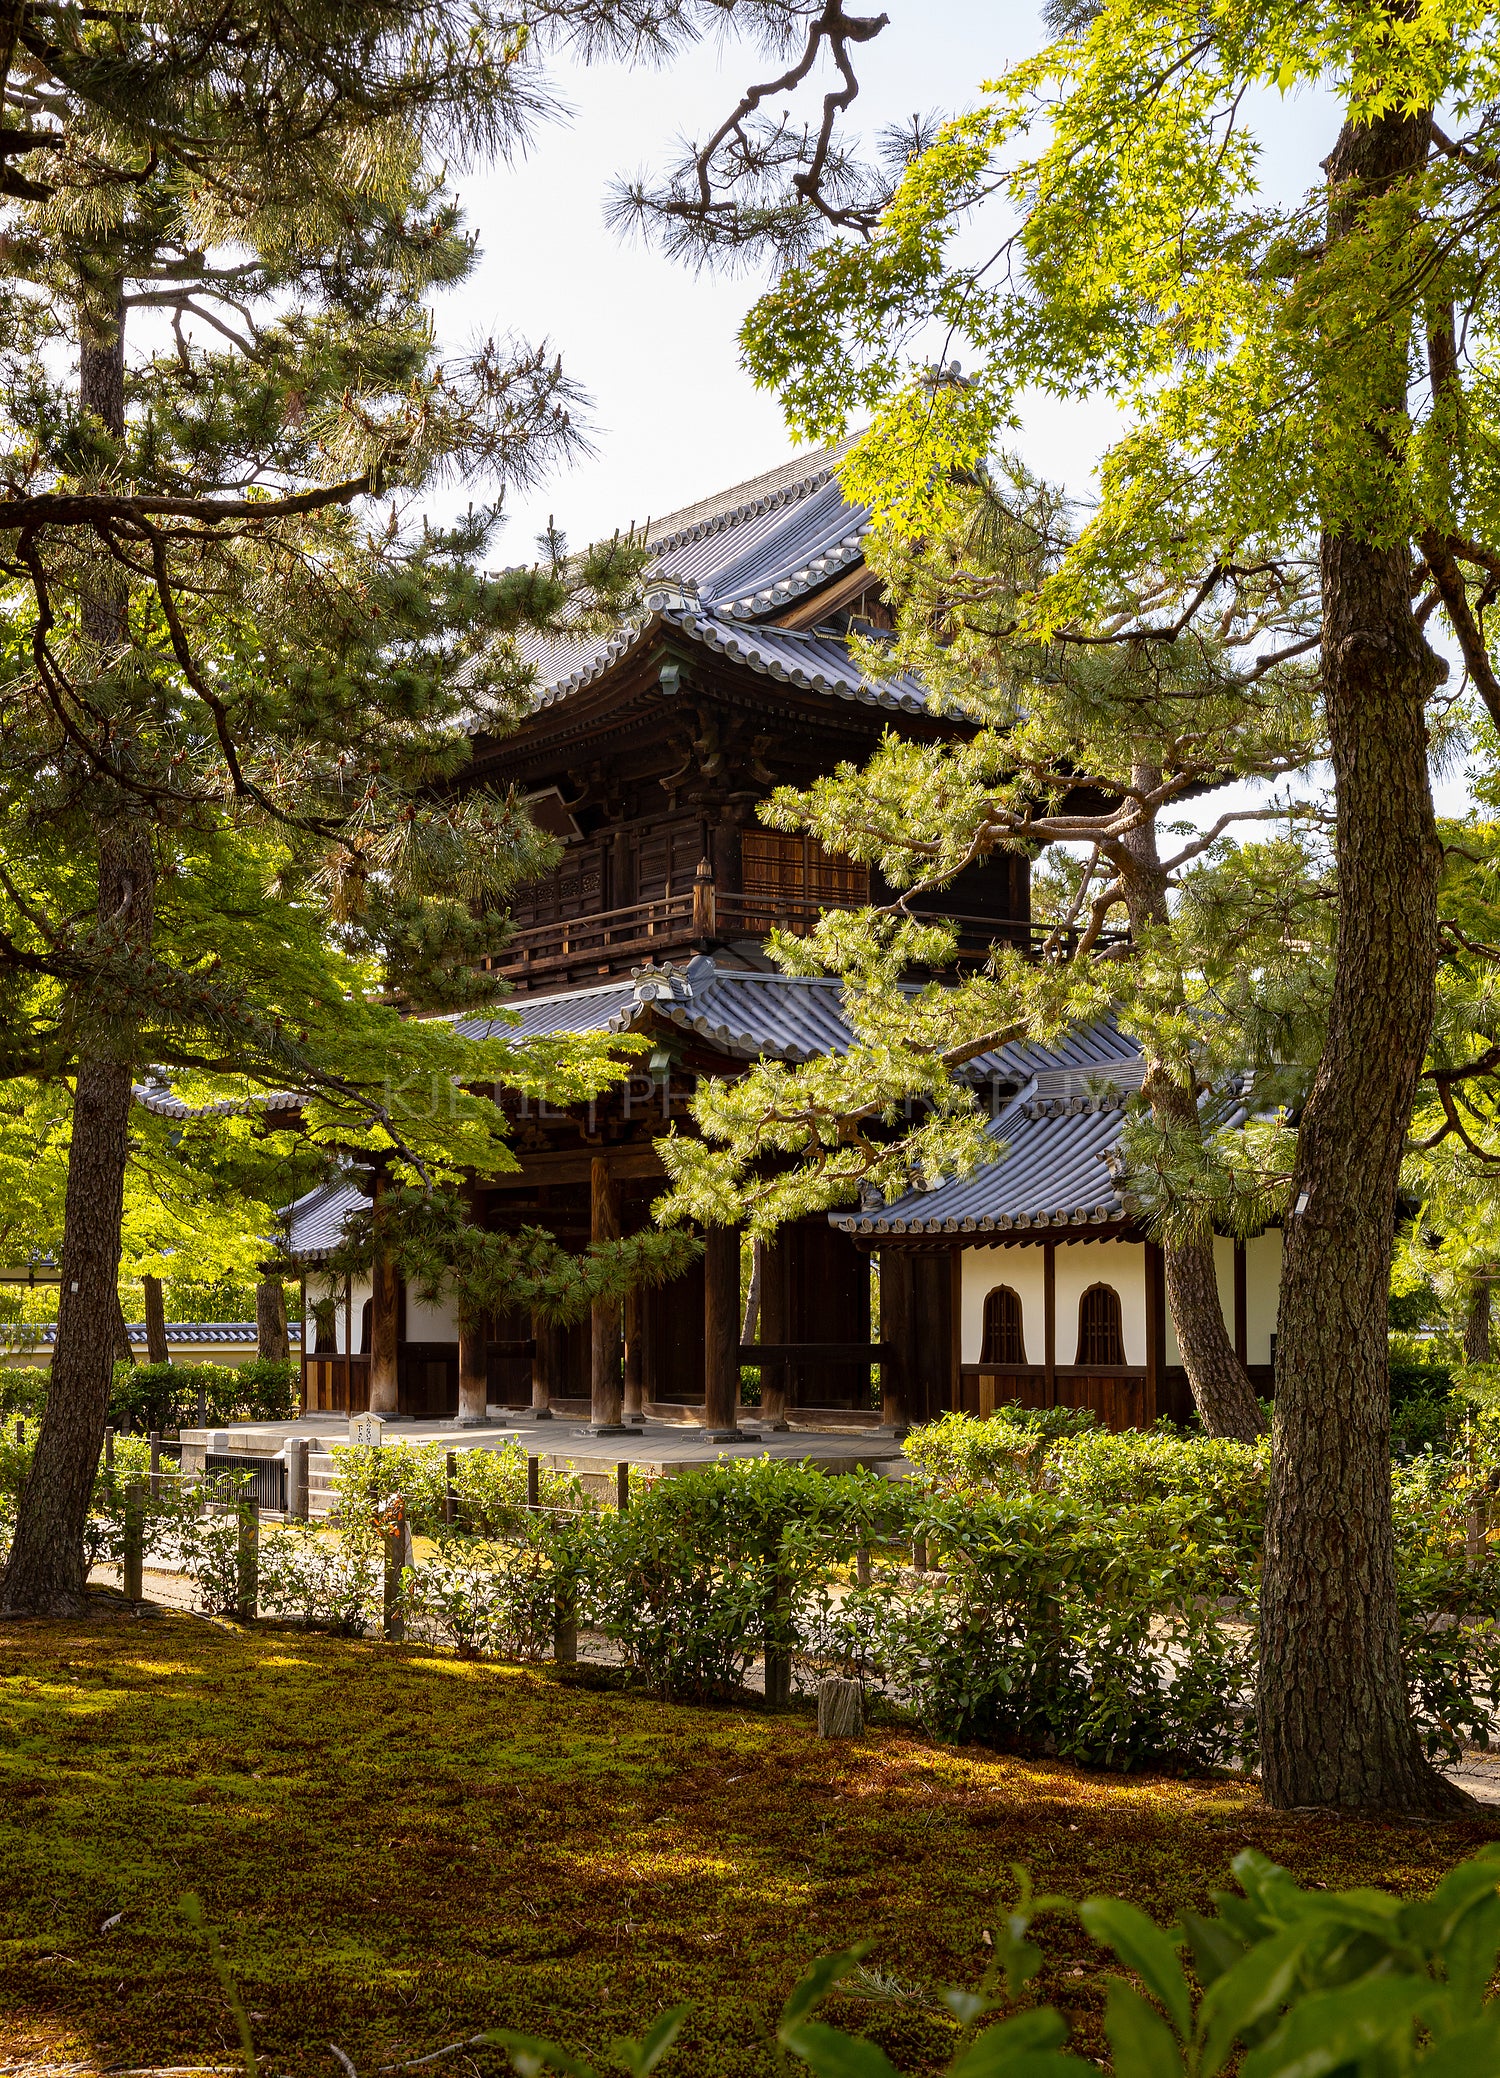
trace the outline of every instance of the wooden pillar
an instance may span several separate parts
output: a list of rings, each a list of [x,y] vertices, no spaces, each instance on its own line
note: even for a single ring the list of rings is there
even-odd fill
[[[767,1344],[786,1343],[791,1339],[789,1278],[790,1268],[788,1245],[783,1238],[765,1246],[761,1259],[761,1279],[759,1299],[759,1341]],[[778,1431],[787,1430],[788,1379],[789,1369],[785,1362],[775,1360],[761,1365],[761,1418],[763,1427]]]
[[[1057,1405],[1056,1388],[1056,1285],[1055,1244],[1047,1241],[1044,1245],[1044,1368],[1046,1404],[1050,1407]]]
[[[487,1418],[488,1391],[487,1366],[488,1317],[484,1314],[460,1307],[458,1322],[458,1420],[463,1424],[483,1424]]]
[[[301,1385],[300,1409],[303,1414],[317,1410],[309,1404],[311,1398],[316,1397],[316,1388],[310,1395],[308,1364],[308,1316],[307,1279],[305,1269],[299,1276],[300,1309],[299,1362]]]
[[[1235,1240],[1233,1250],[1233,1332],[1235,1353],[1242,1366],[1248,1366],[1248,1319],[1246,1246],[1243,1240]]]
[[[913,1376],[920,1358],[914,1335],[914,1286],[912,1258],[906,1249],[887,1247],[880,1250],[880,1338],[891,1352],[882,1363],[882,1425],[900,1436],[909,1428]]]
[[[372,1268],[372,1293],[368,1411],[386,1417],[399,1412],[398,1356],[399,1282],[395,1265],[381,1243],[381,1203],[387,1188],[384,1177],[377,1177],[375,1189],[375,1250]],[[352,1367],[346,1350],[346,1364],[352,1381]]]
[[[1143,1420],[1148,1427],[1154,1423],[1164,1404],[1163,1376],[1165,1343],[1165,1288],[1163,1251],[1159,1244],[1148,1241],[1145,1246],[1146,1380]]]
[[[624,1303],[624,1420],[630,1425],[644,1422],[645,1374],[645,1326],[647,1309],[641,1289],[637,1285],[627,1292]]]
[[[710,1227],[705,1238],[704,1271],[705,1427],[712,1439],[731,1440],[739,1435],[735,1420],[738,1392],[740,1307],[739,1300],[740,1237],[738,1227]]]
[[[962,1323],[962,1273],[963,1249],[955,1245],[949,1250],[949,1339],[948,1362],[948,1410],[957,1414],[961,1407]],[[939,1410],[932,1408],[928,1412],[935,1415]]]
[[[170,1352],[167,1340],[163,1288],[160,1278],[147,1274],[142,1277],[148,1361],[154,1364],[164,1364],[170,1361]]]
[[[622,1429],[622,1346],[620,1301],[610,1300],[594,1306],[591,1313],[591,1424],[596,1433],[619,1433]],[[621,1228],[618,1186],[604,1157],[594,1156],[590,1168],[591,1242],[608,1243],[620,1239]]]
[[[565,1333],[557,1324],[532,1313],[531,1324],[534,1351],[532,1361],[532,1416],[537,1421],[553,1419],[551,1398],[561,1384],[565,1355]]]

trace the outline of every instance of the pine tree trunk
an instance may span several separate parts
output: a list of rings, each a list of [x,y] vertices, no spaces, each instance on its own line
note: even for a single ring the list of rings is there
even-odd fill
[[[77,1074],[65,1202],[58,1328],[49,1388],[32,1466],[20,1499],[15,1535],[0,1590],[0,1609],[56,1616],[78,1612],[85,1584],[84,1532],[104,1431],[115,1357],[123,1193],[132,1092],[132,1064],[95,1040],[81,1055]],[[111,926],[131,944],[149,944],[154,896],[154,874],[149,835],[128,825],[110,834],[101,847],[98,910],[101,927]]]
[[[1167,1242],[1163,1249],[1166,1289],[1176,1337],[1197,1410],[1208,1435],[1253,1442],[1265,1433],[1260,1404],[1226,1329],[1218,1289],[1212,1242]],[[1170,926],[1165,873],[1160,860],[1154,817],[1149,817],[1109,849],[1123,888],[1133,933]],[[1176,1080],[1167,1063],[1148,1056],[1143,1088],[1157,1127],[1178,1137],[1202,1135],[1195,1094]],[[1132,781],[1146,791],[1158,784],[1160,773],[1139,763],[1133,768]]]
[[[289,1337],[284,1287],[279,1277],[264,1277],[257,1283],[256,1296],[257,1354],[260,1360],[282,1362],[289,1358]]]
[[[148,1360],[152,1363],[169,1363],[170,1357],[167,1339],[163,1289],[160,1279],[151,1275],[143,1275],[144,1316],[147,1340]]]
[[[1325,696],[1337,805],[1338,929],[1328,1031],[1321,1064],[1300,1125],[1278,1321],[1274,1446],[1265,1543],[1259,1708],[1264,1793],[1270,1803],[1447,1813],[1469,1802],[1425,1762],[1411,1718],[1402,1660],[1392,1519],[1387,1309],[1397,1183],[1414,1092],[1432,1022],[1436,960],[1439,851],[1429,787],[1424,703],[1442,674],[1410,609],[1410,552],[1403,541],[1380,546],[1349,531],[1324,531],[1321,550]],[[1330,161],[1329,242],[1347,234],[1357,199],[1421,168],[1429,135],[1427,122],[1393,113],[1360,128],[1347,123]],[[1398,420],[1405,407],[1406,329],[1393,324],[1379,405]],[[1389,430],[1369,430],[1371,481]]]
[[[85,1583],[84,1532],[103,1435],[121,1319],[117,1283],[134,1062],[129,1024],[116,1019],[103,1029],[88,1029],[79,1050],[64,1214],[59,1319],[50,1384],[33,1463],[19,1502],[15,1535],[0,1588],[0,1609],[59,1615],[79,1608]],[[134,798],[96,779],[92,796],[98,862],[97,923],[99,940],[140,956],[151,948],[156,874],[151,832]],[[80,402],[118,436],[124,431],[124,313],[122,284],[117,286],[112,312],[86,311],[80,315]],[[80,627],[102,668],[128,637],[123,590],[108,580],[91,586],[79,601]],[[117,755],[129,755],[118,736],[111,741]]]
[[[1491,1357],[1491,1295],[1488,1281],[1477,1286],[1465,1324],[1464,1347],[1465,1362],[1473,1365],[1490,1363]]]

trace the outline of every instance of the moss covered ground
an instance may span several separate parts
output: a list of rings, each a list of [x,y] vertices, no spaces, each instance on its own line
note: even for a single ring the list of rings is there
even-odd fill
[[[935,1985],[973,1980],[1019,1860],[1050,1890],[1122,1893],[1162,1919],[1225,1883],[1232,1855],[1251,1842],[1310,1882],[1424,1888],[1495,1829],[1481,1820],[1437,1827],[1271,1814],[1238,1782],[1109,1777],[930,1743],[902,1729],[875,1729],[855,1743],[820,1743],[806,1714],[675,1706],[587,1687],[552,1672],[467,1663],[429,1651],[261,1628],[246,1633],[177,1614],[135,1619],[110,1602],[80,1624],[10,1623],[0,1629],[0,2070],[224,2063],[235,2026],[180,1897],[197,1892],[230,1957],[270,2071],[333,2075],[335,2041],[365,2074],[496,2023],[550,2034],[587,2054],[684,1998],[695,2010],[664,2078],[769,2072],[765,2027],[806,1963],[863,1935],[876,1939],[872,1963],[914,1996],[893,2005],[836,2003],[829,2017],[872,2033],[904,2070],[940,2068],[952,2025],[921,2002]],[[1042,1993],[1070,2011],[1084,2051],[1102,2046],[1100,1956],[1075,1922],[1047,1922]],[[438,2068],[503,2071],[497,2051]]]

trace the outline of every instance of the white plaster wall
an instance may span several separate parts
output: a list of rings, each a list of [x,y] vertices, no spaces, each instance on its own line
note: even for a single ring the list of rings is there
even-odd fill
[[[415,1286],[409,1283],[407,1290],[406,1319],[406,1341],[411,1342],[456,1342],[458,1338],[456,1306],[452,1299],[445,1297],[436,1305],[425,1304],[417,1296]]]
[[[307,1279],[308,1305],[304,1325],[304,1346],[310,1354],[314,1351],[316,1340],[316,1326],[312,1310],[312,1302],[323,1297],[327,1281],[313,1272]],[[369,1278],[354,1278],[352,1286],[352,1332],[354,1353],[359,1353],[363,1308],[372,1293]],[[343,1282],[340,1278],[336,1286],[336,1315],[335,1326],[337,1353],[348,1354]]]
[[[1145,1250],[1143,1244],[1102,1240],[1057,1243],[1056,1252],[1056,1363],[1067,1367],[1076,1363],[1079,1302],[1084,1291],[1094,1283],[1111,1284],[1120,1296],[1126,1362],[1142,1367],[1146,1360]],[[969,1364],[980,1362],[983,1340],[983,1309],[986,1293],[997,1285],[1010,1284],[1021,1298],[1027,1363],[1040,1367],[1045,1360],[1044,1247],[1039,1243],[998,1248],[965,1248],[962,1257],[962,1362]]]
[[[1146,1356],[1145,1244],[1110,1240],[1059,1244],[1056,1251],[1056,1362],[1066,1367],[1077,1363],[1079,1302],[1084,1291],[1095,1282],[1112,1285],[1120,1297],[1125,1359],[1130,1366],[1145,1366]]]
[[[1024,1344],[1028,1363],[1039,1366],[1044,1362],[1045,1334],[1043,1255],[1041,1247],[1022,1246],[963,1249],[962,1254],[962,1308],[961,1361],[967,1364],[978,1363],[982,1356],[984,1301],[989,1290],[1006,1283],[1016,1290],[1022,1302]]]
[[[1268,1364],[1271,1360],[1271,1339],[1276,1327],[1282,1257],[1282,1231],[1274,1228],[1248,1242],[1246,1249],[1247,1359],[1252,1364]]]

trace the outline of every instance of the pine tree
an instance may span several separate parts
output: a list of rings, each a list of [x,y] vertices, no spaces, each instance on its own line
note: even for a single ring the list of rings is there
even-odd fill
[[[6,1607],[63,1611],[83,1589],[82,1533],[109,1383],[132,1082],[145,1066],[235,1074],[312,1099],[311,1121],[425,1180],[504,1164],[497,1110],[461,1087],[511,1078],[586,1093],[616,1072],[595,1048],[533,1060],[502,1042],[467,1048],[449,1028],[398,1024],[367,990],[416,1008],[458,1008],[493,992],[474,969],[509,888],[549,864],[549,849],[514,798],[476,792],[440,803],[432,786],[462,765],[467,729],[502,730],[526,696],[515,634],[613,614],[629,600],[639,552],[628,542],[491,576],[480,567],[505,493],[581,450],[577,394],[551,350],[491,343],[447,360],[436,355],[426,298],[470,269],[475,251],[444,180],[447,159],[513,153],[555,105],[538,58],[550,42],[592,53],[659,56],[722,12],[689,0],[627,9],[589,0],[513,14],[447,0],[313,0],[244,16],[187,0],[70,10],[23,0],[0,11],[6,237],[0,287],[5,443],[0,512],[6,592],[0,799],[7,835],[0,983],[27,1015],[5,1035],[11,1063],[74,1079],[59,1326],[48,1408],[3,1582]],[[206,832],[275,849],[278,899],[322,904],[343,948],[373,970],[353,996],[298,1013],[236,975],[234,944],[189,964],[159,932],[164,886]],[[391,1072],[458,1090],[434,1150],[384,1089]],[[414,502],[446,481],[477,485],[490,499],[445,528],[416,517]],[[73,885],[61,907],[27,892],[32,867],[63,859]],[[753,2],[740,10],[753,28],[781,17]]]

